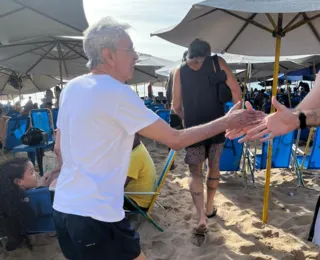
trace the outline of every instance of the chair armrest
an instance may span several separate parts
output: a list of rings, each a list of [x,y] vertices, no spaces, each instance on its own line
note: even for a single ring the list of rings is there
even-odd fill
[[[160,193],[154,192],[124,192],[125,195],[155,195]]]

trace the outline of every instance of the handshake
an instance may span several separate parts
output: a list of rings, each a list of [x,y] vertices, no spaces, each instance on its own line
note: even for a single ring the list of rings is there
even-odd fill
[[[268,115],[262,112],[254,110],[248,100],[245,104],[247,109],[241,109],[241,102],[239,102],[224,116],[228,126],[226,133],[226,138],[233,139],[243,137],[238,141],[241,142],[259,140],[263,142],[272,139],[277,136],[285,134],[299,127],[300,123],[299,118],[299,111],[296,111],[289,109],[278,102],[274,96],[271,102],[278,112]]]

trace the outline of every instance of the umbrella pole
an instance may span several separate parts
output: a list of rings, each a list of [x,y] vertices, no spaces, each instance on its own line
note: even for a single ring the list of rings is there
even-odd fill
[[[285,77],[287,89],[287,92],[289,104],[290,109],[292,107],[291,102],[291,93],[289,91],[289,84],[287,76],[287,74],[285,74]]]
[[[271,164],[272,156],[272,140],[270,140],[268,146],[268,152],[266,172],[265,187],[264,198],[263,209],[262,220],[265,224],[266,223],[268,219],[268,210],[270,187]],[[277,34],[276,39],[276,46],[275,55],[274,72],[273,79],[272,96],[276,98],[278,81],[279,63],[280,56],[281,42],[281,36]],[[272,114],[275,110],[275,109],[273,105],[271,105],[271,112]]]

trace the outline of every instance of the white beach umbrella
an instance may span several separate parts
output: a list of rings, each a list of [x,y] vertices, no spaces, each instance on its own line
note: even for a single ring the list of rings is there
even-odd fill
[[[15,72],[8,69],[2,68],[4,69],[0,69],[0,95],[11,95],[32,94],[38,92],[42,92],[47,90],[53,87],[58,84],[59,84],[59,80],[56,79],[50,76],[38,75],[20,74]]]
[[[30,38],[49,35],[60,35],[81,36],[83,31],[88,27],[84,11],[82,0],[4,0],[0,0],[0,43],[5,44]]]
[[[6,67],[26,74],[47,75],[58,77],[60,77],[61,83],[63,79],[70,79],[76,76],[88,73],[88,68],[86,67],[87,59],[84,53],[83,48],[82,37],[58,36],[43,36],[12,43],[5,45],[0,45],[0,64]],[[171,62],[170,61],[145,54],[139,54],[139,59],[135,67],[133,78],[127,84],[136,84],[144,82],[154,81],[158,80],[155,70]]]

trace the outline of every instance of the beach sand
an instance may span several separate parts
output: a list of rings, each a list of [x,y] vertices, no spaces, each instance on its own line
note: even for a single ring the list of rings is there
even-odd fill
[[[142,247],[148,259],[155,260],[213,260],[271,259],[288,260],[320,259],[320,248],[306,241],[319,192],[296,187],[296,181],[295,174],[287,170],[272,169],[271,183],[269,221],[266,225],[261,222],[264,187],[265,171],[258,171],[256,175],[257,189],[253,185],[248,177],[248,188],[244,189],[244,182],[240,173],[221,172],[221,182],[215,200],[218,211],[217,217],[208,220],[209,231],[205,239],[193,237],[192,232],[197,223],[196,215],[191,196],[188,190],[188,168],[183,162],[184,151],[180,151],[176,160],[178,167],[169,174],[164,187],[158,200],[164,209],[156,205],[152,213],[155,220],[166,230],[162,233],[156,230],[151,224],[140,217],[134,216],[133,221],[140,234]],[[32,252],[27,249],[20,249],[13,252],[7,252],[1,251],[0,259],[53,260],[60,260],[64,259],[55,238],[50,238],[46,233],[33,238],[34,248]],[[156,150],[153,142],[143,139],[156,165],[158,172],[160,172],[167,155],[167,147],[157,144]],[[319,188],[320,180],[312,174],[307,174],[306,183]]]

